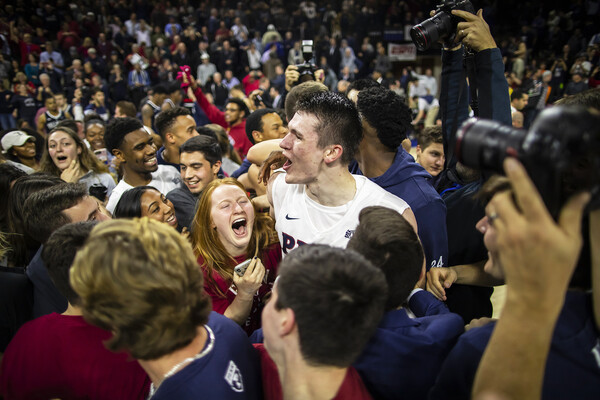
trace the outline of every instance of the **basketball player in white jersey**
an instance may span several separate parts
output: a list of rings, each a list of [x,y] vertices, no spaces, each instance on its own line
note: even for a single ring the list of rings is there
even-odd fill
[[[296,247],[306,243],[328,244],[337,247],[345,247],[358,223],[358,215],[363,207],[377,205],[394,209],[401,213],[412,225],[417,230],[414,214],[405,201],[389,193],[364,177],[350,174],[348,167],[362,138],[362,129],[357,110],[351,101],[336,93],[324,92],[299,100],[295,115],[289,123],[289,132],[279,144],[287,161],[283,166],[284,173],[275,174],[269,179],[268,194],[272,214],[276,220],[276,227],[284,255]]]

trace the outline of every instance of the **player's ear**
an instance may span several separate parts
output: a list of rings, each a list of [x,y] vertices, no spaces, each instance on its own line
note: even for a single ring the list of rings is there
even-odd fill
[[[333,162],[337,160],[342,157],[343,151],[343,147],[340,145],[330,145],[332,146],[327,146],[324,150],[324,161],[328,164]]]

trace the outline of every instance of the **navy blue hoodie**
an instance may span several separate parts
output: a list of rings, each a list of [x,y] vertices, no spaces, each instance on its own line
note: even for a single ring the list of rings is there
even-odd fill
[[[446,225],[446,208],[443,200],[428,181],[432,177],[425,169],[415,162],[413,158],[400,146],[397,151],[393,164],[383,175],[369,179],[387,191],[401,198],[409,204],[415,216],[418,226],[418,232],[424,249],[427,271],[432,267],[447,267],[448,245]],[[363,175],[356,161],[352,161],[349,168],[352,174]]]

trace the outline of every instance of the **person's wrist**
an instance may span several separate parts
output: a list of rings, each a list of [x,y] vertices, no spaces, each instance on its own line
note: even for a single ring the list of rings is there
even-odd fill
[[[564,291],[545,291],[532,288],[525,290],[525,288],[516,288],[508,283],[507,285],[508,289],[504,309],[509,309],[516,313],[530,311],[535,308],[535,314],[530,317],[534,319],[538,318],[541,320],[558,315],[562,307],[564,300]]]
[[[236,296],[239,300],[248,302],[249,301],[253,301],[254,293],[254,291],[249,293],[242,290],[238,288],[238,292],[237,296]]]

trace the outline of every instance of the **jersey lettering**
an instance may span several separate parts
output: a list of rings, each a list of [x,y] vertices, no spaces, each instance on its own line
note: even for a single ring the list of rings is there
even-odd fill
[[[443,256],[440,256],[438,261],[436,263],[436,260],[431,261],[431,268],[439,268],[444,267]]]
[[[282,244],[282,249],[284,254],[288,254],[288,252],[292,250],[297,246],[301,246],[306,244],[306,243],[300,240],[296,240],[295,238],[290,235],[289,235],[284,232],[282,232],[283,243]]]

